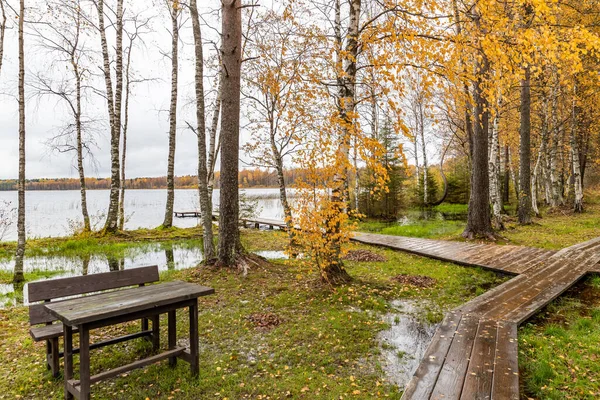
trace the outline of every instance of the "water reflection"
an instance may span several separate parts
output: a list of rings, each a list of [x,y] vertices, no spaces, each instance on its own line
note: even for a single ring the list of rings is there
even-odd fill
[[[72,257],[58,256],[44,256],[26,257],[24,261],[24,269],[26,273],[39,272],[41,276],[48,276],[41,279],[52,279],[121,270],[151,265],[157,265],[160,271],[185,269],[195,267],[203,261],[202,242],[168,243],[149,243],[125,249],[120,256],[102,253],[86,254]],[[0,308],[5,308],[10,306],[28,304],[28,300],[23,286],[16,287],[12,284],[0,284]],[[266,258],[275,259],[286,257],[283,251],[265,251],[256,253]],[[13,271],[14,260],[2,260],[0,264],[0,270]]]
[[[430,324],[423,321],[422,316],[426,311],[423,301],[407,300],[398,300],[391,303],[397,311],[386,315],[385,320],[391,325],[390,329],[380,333],[379,338],[382,344],[383,368],[389,380],[401,388],[405,387],[417,368],[439,324]]]

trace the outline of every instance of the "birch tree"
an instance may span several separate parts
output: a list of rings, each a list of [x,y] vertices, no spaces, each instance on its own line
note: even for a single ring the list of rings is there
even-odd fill
[[[167,228],[172,227],[175,190],[175,179],[174,174],[177,127],[178,68],[179,18],[181,6],[178,0],[168,0],[167,2],[171,23],[171,93],[169,113],[169,124],[167,174],[167,195],[164,219],[162,227]]]
[[[207,161],[206,134],[204,91],[204,66],[202,37],[197,5],[197,0],[190,0],[190,8],[194,41],[195,63],[195,86],[197,127],[196,131],[198,139],[198,186],[203,229],[203,238],[204,256],[206,260],[212,260],[215,256],[213,243],[212,224],[212,202],[209,198],[209,194],[208,183],[209,177]]]
[[[128,39],[128,43],[125,49],[125,63],[124,78],[125,82],[124,87],[124,103],[121,144],[120,181],[120,188],[118,214],[118,229],[123,231],[125,223],[125,210],[124,206],[125,202],[126,180],[127,141],[127,137],[129,126],[129,107],[133,86],[139,83],[151,80],[152,79],[135,78],[132,66],[132,53],[137,41],[141,40],[141,35],[148,32],[150,19],[140,18],[137,14],[132,18],[133,28],[131,31],[125,30]]]
[[[583,190],[580,161],[580,156],[577,139],[579,116],[579,107],[577,103],[577,85],[575,84],[573,88],[572,113],[570,141],[571,153],[571,168],[574,196],[573,210],[577,213],[580,213],[584,211],[583,202]]]
[[[490,192],[490,199],[492,206],[492,225],[494,229],[499,230],[505,229],[504,228],[502,213],[503,208],[500,177],[500,151],[499,138],[500,100],[498,100],[498,104],[493,115],[493,121],[489,130],[489,170]]]
[[[24,29],[25,7],[25,0],[20,0],[19,6],[18,23],[18,56],[19,60],[18,75],[18,97],[19,131],[18,135],[19,139],[18,163],[18,187],[17,226],[17,232],[18,236],[13,279],[13,283],[19,283],[24,281],[24,272],[23,265],[26,242],[25,217],[25,169],[26,165],[25,150],[26,141],[25,120],[25,70],[24,47]]]
[[[91,232],[90,219],[87,204],[87,193],[85,177],[84,160],[87,156],[91,156],[92,147],[96,146],[93,137],[95,121],[89,118],[83,114],[83,104],[86,89],[83,85],[84,77],[89,74],[88,68],[85,64],[86,54],[89,50],[85,48],[83,28],[85,21],[80,0],[66,2],[62,1],[48,3],[48,8],[52,21],[37,27],[33,28],[40,39],[43,47],[55,58],[52,64],[59,69],[65,68],[70,71],[70,75],[58,81],[42,73],[37,74],[35,82],[31,85],[38,95],[56,97],[67,106],[71,121],[57,134],[48,141],[49,146],[59,152],[75,152],[76,168],[79,176],[80,190],[80,204],[83,221],[83,232]],[[59,71],[51,71],[55,74]]]
[[[103,231],[106,233],[115,233],[118,229],[118,217],[120,186],[120,149],[121,127],[121,116],[123,81],[123,0],[117,0],[116,25],[116,46],[115,78],[116,84],[113,92],[113,82],[111,74],[109,50],[106,33],[104,4],[104,0],[98,0],[96,4],[98,16],[98,30],[99,30],[103,61],[102,72],[104,77],[110,129],[111,178],[109,202],[109,206],[106,220]]]
[[[4,0],[0,0],[0,77],[1,75],[3,62],[4,48],[4,43],[5,33],[7,25],[7,20],[6,11],[5,7]]]

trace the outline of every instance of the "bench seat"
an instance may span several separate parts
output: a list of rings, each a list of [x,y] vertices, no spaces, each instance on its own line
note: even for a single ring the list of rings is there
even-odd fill
[[[55,324],[34,327],[30,328],[30,334],[34,341],[38,341],[47,340],[63,336],[63,323],[53,323]],[[74,333],[78,331],[77,326],[72,329]]]
[[[64,356],[59,347],[59,340],[63,335],[63,324],[45,308],[47,304],[74,296],[91,295],[109,290],[119,289],[134,286],[142,286],[159,281],[158,266],[151,266],[80,276],[55,279],[28,283],[27,287],[29,300],[30,334],[34,342],[46,341],[46,362],[54,377],[59,376],[59,358]],[[152,317],[141,318],[141,331],[95,343],[89,344],[89,349],[96,348],[142,337],[152,341],[153,349],[159,349],[159,319],[157,315]],[[152,321],[152,330],[149,329],[149,321]],[[77,332],[78,330],[75,326],[72,331]],[[72,351],[78,352],[79,348]]]

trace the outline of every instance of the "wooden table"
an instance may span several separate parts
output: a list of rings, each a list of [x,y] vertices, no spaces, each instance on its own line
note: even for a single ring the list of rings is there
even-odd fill
[[[90,398],[90,386],[97,382],[156,362],[168,358],[171,366],[175,366],[178,357],[190,363],[192,374],[196,376],[199,372],[198,337],[198,297],[213,294],[214,289],[190,283],[174,281],[153,285],[119,290],[45,304],[46,309],[63,323],[64,331],[65,399],[77,398],[86,400]],[[168,351],[110,370],[90,376],[90,330],[120,323],[158,315],[168,313]],[[176,309],[189,307],[190,341],[189,349],[176,346]],[[73,328],[78,327],[80,346],[80,380],[73,380]]]

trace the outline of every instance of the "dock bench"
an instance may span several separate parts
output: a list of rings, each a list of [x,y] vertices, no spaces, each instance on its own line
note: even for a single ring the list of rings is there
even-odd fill
[[[55,378],[59,375],[59,359],[65,354],[59,350],[59,338],[63,336],[63,324],[45,308],[46,304],[57,302],[64,298],[83,295],[134,286],[141,286],[159,281],[158,266],[150,266],[90,275],[64,278],[28,283],[28,294],[29,302],[33,303],[29,308],[30,326],[30,334],[35,342],[46,341],[46,356],[47,366]],[[90,349],[98,348],[117,343],[141,337],[151,340],[154,350],[159,349],[159,316],[155,315],[148,318],[141,318],[141,330],[138,332],[90,344]],[[78,353],[79,349],[75,348],[72,353]],[[151,329],[149,329],[149,320],[152,320]]]

